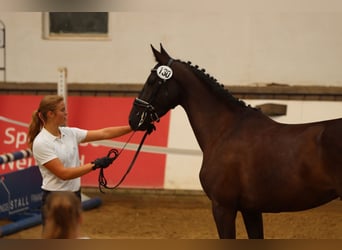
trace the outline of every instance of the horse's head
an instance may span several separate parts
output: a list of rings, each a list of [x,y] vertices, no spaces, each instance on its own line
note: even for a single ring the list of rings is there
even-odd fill
[[[146,130],[154,122],[159,120],[159,118],[166,114],[169,110],[179,104],[180,90],[178,85],[175,80],[175,73],[173,67],[173,60],[160,44],[161,50],[159,53],[152,45],[152,50],[156,60],[158,62],[152,70],[145,83],[142,90],[139,95],[135,100],[129,116],[129,123],[133,130]]]

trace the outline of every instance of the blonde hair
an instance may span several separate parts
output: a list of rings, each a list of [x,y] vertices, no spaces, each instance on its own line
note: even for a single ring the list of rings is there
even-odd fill
[[[28,133],[28,141],[27,141],[29,148],[31,148],[32,150],[32,145],[35,138],[38,134],[44,125],[47,120],[47,113],[50,111],[55,111],[59,103],[64,100],[62,96],[56,95],[46,95],[41,101],[39,106],[37,110],[33,112],[31,122],[29,126]]]
[[[48,239],[69,239],[78,237],[78,231],[81,220],[82,211],[81,200],[76,195],[76,194],[70,191],[54,191],[47,196],[46,202],[44,206],[43,211],[45,218],[45,223],[43,231],[43,238]]]

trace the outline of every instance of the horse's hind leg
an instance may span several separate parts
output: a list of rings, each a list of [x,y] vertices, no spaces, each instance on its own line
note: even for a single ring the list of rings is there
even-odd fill
[[[248,212],[244,211],[243,210],[242,215],[249,239],[262,239],[264,238],[263,231],[263,224],[262,213],[260,212]]]
[[[235,209],[228,209],[219,205],[220,204],[214,204],[214,202],[213,201],[212,208],[213,214],[219,236],[222,239],[235,239],[236,237],[235,221],[237,212]]]

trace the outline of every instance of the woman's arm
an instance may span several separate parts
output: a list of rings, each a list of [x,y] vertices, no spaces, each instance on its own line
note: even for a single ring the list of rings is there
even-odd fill
[[[85,138],[82,142],[89,142],[99,140],[110,139],[118,137],[126,134],[132,131],[131,127],[129,126],[117,126],[113,127],[109,127],[96,130],[89,130]]]
[[[56,158],[52,160],[51,160],[44,164],[44,168],[45,167],[49,170],[55,175],[59,178],[63,180],[68,180],[83,176],[84,175],[92,171],[92,167],[95,165],[92,163],[88,163],[84,165],[78,167],[68,168],[64,167],[63,163],[57,158]]]

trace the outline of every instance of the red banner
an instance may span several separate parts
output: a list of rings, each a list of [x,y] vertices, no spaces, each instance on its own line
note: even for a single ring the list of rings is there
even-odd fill
[[[134,99],[131,97],[94,97],[70,96],[67,101],[68,109],[68,126],[86,129],[96,129],[109,126],[127,125],[128,121],[128,116]],[[17,151],[28,147],[26,143],[28,127],[33,111],[37,109],[42,96],[28,96],[11,95],[7,96],[1,96],[0,117],[0,154]],[[148,153],[141,152],[131,172],[121,186],[126,187],[162,188],[164,183],[164,179],[166,156],[162,154]],[[125,149],[111,166],[104,171],[107,178],[109,186],[115,185],[126,171],[136,151]],[[162,118],[160,123],[156,124],[157,130],[147,137],[144,145],[159,146],[165,147],[167,145],[170,115],[168,114]],[[82,144],[80,147],[80,158],[82,163],[87,163],[99,157],[105,156],[111,148],[106,146],[100,146],[92,144]],[[15,171],[35,165],[33,157],[20,160],[0,165],[0,174]],[[95,171],[82,177],[82,186],[98,186],[98,171]],[[143,132],[136,132],[129,143],[138,144],[143,136]],[[131,134],[114,139],[113,141],[125,143],[129,138]],[[117,148],[120,152],[122,148]]]

